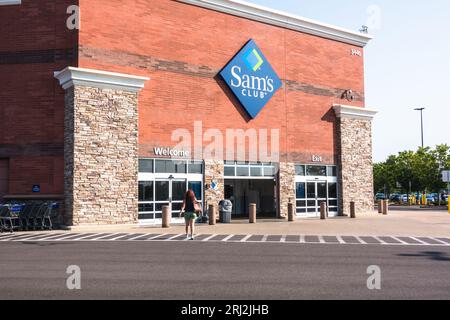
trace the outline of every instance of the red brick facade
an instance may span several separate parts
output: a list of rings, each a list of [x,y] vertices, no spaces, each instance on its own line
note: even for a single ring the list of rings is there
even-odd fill
[[[332,107],[335,102],[358,106],[364,106],[363,57],[351,54],[352,49],[364,50],[355,46],[170,0],[125,1],[119,0],[80,0],[81,16],[81,31],[71,31],[66,28],[67,7],[78,2],[71,0],[23,0],[21,5],[0,7],[0,80],[2,84],[0,95],[0,158],[9,159],[9,194],[30,194],[33,184],[40,184],[43,194],[63,194],[64,92],[53,76],[53,72],[68,66],[75,66],[152,77],[139,97],[139,155],[151,158],[154,146],[175,146],[170,137],[173,130],[179,128],[192,129],[194,121],[203,121],[204,130],[211,128],[225,129],[280,128],[282,161],[297,162],[311,162],[311,155],[321,155],[327,164],[337,163],[336,120]],[[217,75],[249,39],[254,39],[284,84],[255,120],[250,120]],[[351,103],[341,96],[349,88],[356,93],[356,99]]]

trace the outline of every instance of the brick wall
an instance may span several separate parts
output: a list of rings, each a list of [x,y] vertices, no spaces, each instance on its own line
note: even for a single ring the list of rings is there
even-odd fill
[[[175,146],[171,139],[171,132],[178,128],[193,129],[194,120],[202,120],[204,129],[215,128],[221,129],[276,128],[280,129],[282,161],[311,162],[311,154],[322,155],[326,163],[336,163],[335,143],[336,139],[335,117],[331,107],[335,103],[343,103],[341,96],[344,90],[351,89],[357,93],[357,98],[351,105],[362,106],[364,99],[363,70],[363,58],[351,55],[351,50],[354,46],[309,35],[169,0],[136,1],[131,5],[118,0],[99,0],[94,2],[81,0],[82,16],[82,29],[80,33],[80,66],[84,67],[149,76],[153,79],[140,95],[139,120],[140,156],[153,156],[153,146]],[[250,38],[255,40],[279,76],[284,81],[284,85],[254,120],[249,120],[217,75]]]
[[[77,46],[78,32],[66,29],[67,7],[73,4],[78,4],[78,0],[23,0],[21,5],[0,6],[0,82],[2,86],[0,93],[0,158],[8,158],[10,171],[9,194],[31,194],[33,184],[41,184],[42,194],[63,194],[64,93],[53,77],[53,72],[69,65],[77,65]]]

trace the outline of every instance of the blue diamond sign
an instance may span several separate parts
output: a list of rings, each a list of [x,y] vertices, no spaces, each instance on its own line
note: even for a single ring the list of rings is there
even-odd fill
[[[244,47],[220,73],[221,76],[251,118],[254,119],[282,85],[281,81],[261,51],[253,40],[250,40]]]

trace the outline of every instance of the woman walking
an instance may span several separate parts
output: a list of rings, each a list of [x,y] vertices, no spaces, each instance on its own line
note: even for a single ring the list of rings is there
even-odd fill
[[[185,195],[182,207],[180,213],[180,217],[184,214],[186,233],[186,238],[190,240],[194,240],[195,221],[197,218],[197,213],[201,212],[201,209],[195,196],[194,190],[188,190]],[[189,226],[191,231],[189,237]]]

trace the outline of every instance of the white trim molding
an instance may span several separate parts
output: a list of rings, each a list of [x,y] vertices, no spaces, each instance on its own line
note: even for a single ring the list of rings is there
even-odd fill
[[[0,6],[13,5],[19,5],[21,4],[21,0],[0,0]]]
[[[313,35],[346,43],[361,47],[363,47],[373,38],[369,35],[357,32],[338,27],[284,12],[238,0],[176,0],[176,1],[221,12],[253,20]]]
[[[54,73],[54,77],[59,80],[59,81],[64,90],[76,85],[121,90],[135,92],[142,90],[146,81],[150,80],[150,78],[125,74],[104,71],[72,67],[68,67],[60,71]]]
[[[344,105],[334,104],[333,108],[337,117],[340,118],[351,118],[355,119],[372,120],[378,112],[376,110],[359,107],[348,106]]]

